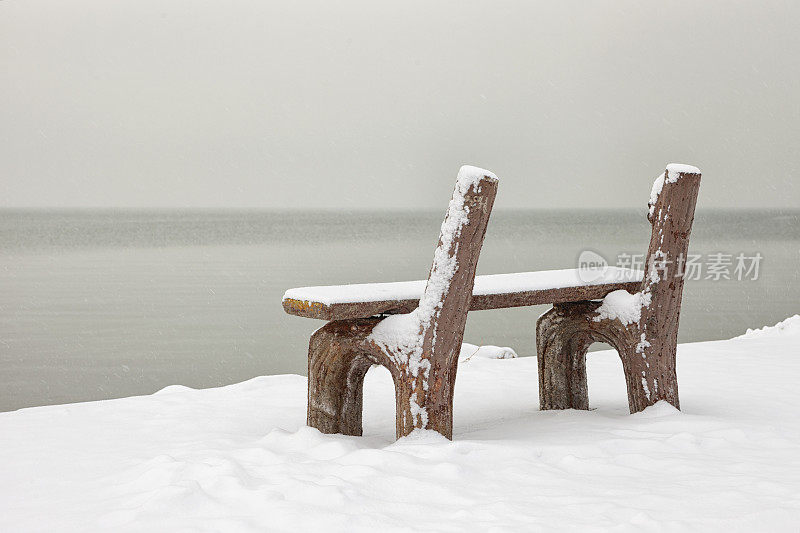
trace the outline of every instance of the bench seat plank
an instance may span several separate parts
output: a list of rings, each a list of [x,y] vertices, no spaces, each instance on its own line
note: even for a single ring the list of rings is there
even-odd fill
[[[643,271],[614,267],[587,273],[587,270],[569,269],[476,276],[470,310],[483,310],[600,299],[610,292],[621,289],[633,292],[639,289],[643,276]],[[425,288],[426,280],[413,281],[306,287],[289,289],[283,296],[283,307],[288,314],[331,321],[367,317],[385,313],[405,313],[415,309]]]

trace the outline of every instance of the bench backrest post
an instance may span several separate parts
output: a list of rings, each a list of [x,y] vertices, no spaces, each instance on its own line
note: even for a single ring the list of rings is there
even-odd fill
[[[430,317],[429,326],[423,328],[423,351],[438,354],[455,352],[456,357],[461,346],[452,346],[456,336],[462,338],[468,311],[470,307],[477,264],[497,190],[498,180],[488,172],[472,167],[462,167],[441,231],[425,291],[420,300],[419,311],[420,317]]]
[[[659,344],[648,348],[647,352],[657,356],[674,356],[674,354],[661,354],[662,349],[673,349],[677,342],[678,325],[689,241],[701,177],[700,170],[686,165],[668,165],[664,174],[656,180],[651,195],[648,218],[653,226],[645,266],[645,273],[641,289],[643,295],[650,300],[649,305],[643,306],[639,329],[645,334],[647,342]]]
[[[461,168],[441,231],[427,283],[416,312],[421,324],[422,359],[427,367],[426,390],[419,390],[423,382],[416,382],[417,397],[426,396],[428,427],[450,438],[452,433],[452,398],[458,359],[471,300],[477,264],[498,186],[498,179],[486,170],[466,166]],[[398,427],[398,435],[405,434],[409,428]]]

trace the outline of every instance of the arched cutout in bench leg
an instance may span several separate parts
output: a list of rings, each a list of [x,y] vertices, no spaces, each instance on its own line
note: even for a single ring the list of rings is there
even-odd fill
[[[357,319],[330,322],[315,332],[312,336],[309,344],[308,391],[308,407],[307,424],[325,433],[338,433],[357,436],[362,436],[363,388],[365,376],[372,365],[379,365],[388,369],[393,378],[396,400],[396,429],[398,438],[421,428],[433,429],[450,438],[452,434],[452,424],[453,392],[456,370],[454,366],[443,376],[433,370],[427,378],[423,375],[412,376],[405,367],[400,367],[380,350],[366,340],[379,319]],[[452,365],[458,364],[455,357]]]
[[[376,320],[332,321],[313,333],[309,345],[308,374],[308,399],[307,424],[318,429],[324,433],[338,433],[357,436],[362,435],[363,385],[365,376],[374,361],[359,349],[358,338],[363,339],[370,331]]]
[[[629,406],[633,413],[644,397],[641,379],[637,379],[636,355],[631,347],[636,345],[630,331],[619,322],[611,321],[595,322],[586,318],[595,315],[600,302],[576,302],[556,305],[537,320],[537,351],[539,359],[539,382],[540,408],[544,410],[557,409],[589,409],[586,364],[586,355],[591,344],[598,342],[609,344],[616,350],[622,362],[627,387]]]

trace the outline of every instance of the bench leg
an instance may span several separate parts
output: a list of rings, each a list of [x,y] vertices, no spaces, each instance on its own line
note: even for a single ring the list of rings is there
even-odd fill
[[[635,350],[642,339],[637,324],[622,325],[618,320],[594,320],[599,302],[576,302],[559,304],[541,316],[537,322],[537,353],[539,362],[540,409],[588,409],[588,393],[585,358],[589,346],[595,342],[604,342],[615,348],[621,359],[626,380],[630,413],[639,412],[660,399],[665,399],[677,406],[677,395],[672,402],[669,391],[677,391],[677,379],[674,369],[674,357],[665,364],[657,360],[649,361]]]
[[[536,332],[537,354],[538,359],[540,410],[563,409],[588,409],[588,390],[586,370],[586,353],[592,341],[590,337],[570,324],[564,323],[570,318],[555,307],[538,318]]]
[[[396,398],[396,435],[398,439],[409,434],[416,429],[427,429],[437,431],[448,439],[452,439],[453,425],[453,396],[457,359],[452,368],[443,376],[436,376],[434,371],[425,376],[407,376],[399,372],[395,378]]]
[[[308,378],[308,401],[307,424],[318,429],[324,433],[338,433],[357,436],[362,435],[363,384],[365,375],[373,363],[366,356],[355,349],[355,343],[346,337],[341,337],[338,333],[342,328],[330,322],[312,335],[309,345]]]
[[[676,408],[680,409],[676,368],[676,357],[677,341],[667,340],[662,346],[666,349],[661,353],[645,358],[635,350],[636,342],[633,342],[625,348],[626,352],[619,350],[622,358],[627,382],[630,413],[639,412],[661,400],[665,400]]]
[[[366,373],[372,365],[379,364],[388,368],[394,380],[396,401],[396,434],[399,439],[417,429],[433,429],[451,440],[453,423],[453,394],[457,365],[457,358],[447,367],[447,363],[434,361],[427,371],[412,375],[406,366],[400,367],[377,346],[366,340],[379,319],[355,319],[330,322],[313,334],[309,344],[308,377],[308,400],[307,423],[325,433],[339,433],[358,436],[362,435],[363,384]]]

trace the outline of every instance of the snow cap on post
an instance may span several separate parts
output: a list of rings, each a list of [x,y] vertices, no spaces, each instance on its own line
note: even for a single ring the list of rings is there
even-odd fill
[[[648,219],[652,224],[655,211],[655,206],[662,191],[665,183],[675,183],[680,179],[682,175],[689,174],[701,175],[700,169],[692,165],[677,163],[671,163],[667,165],[665,172],[658,176],[655,180],[651,189],[650,198],[648,202]]]
[[[460,184],[467,184],[467,186],[478,183],[481,179],[486,178],[495,181],[499,181],[499,178],[493,173],[487,170],[478,167],[467,165],[463,165],[459,170],[457,178],[457,182]]]

